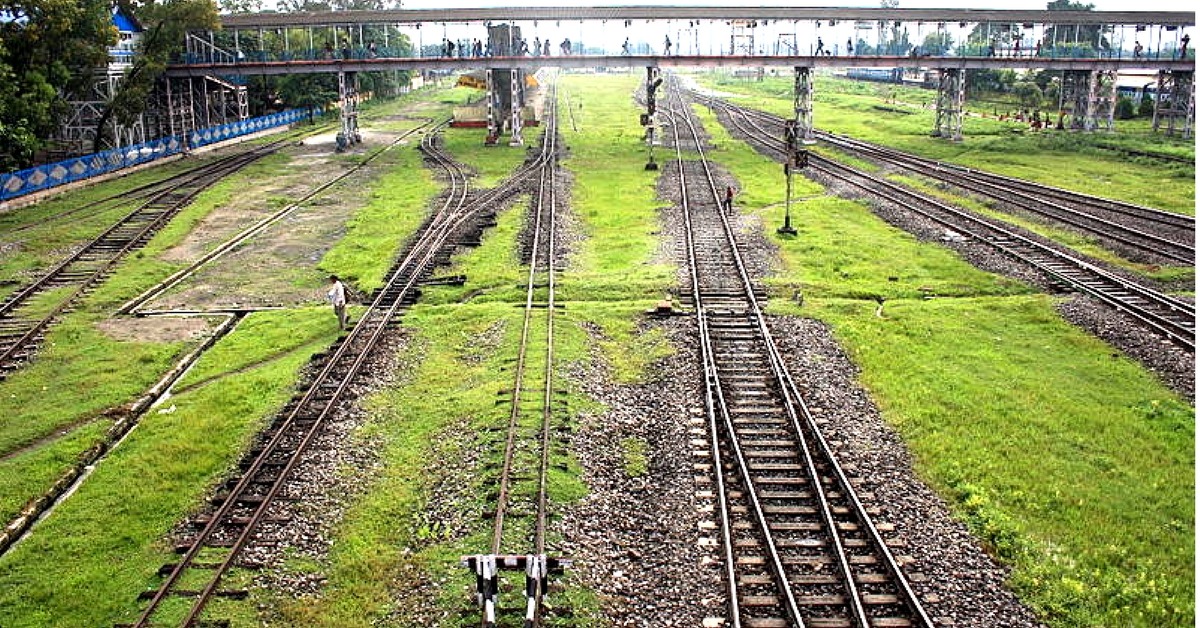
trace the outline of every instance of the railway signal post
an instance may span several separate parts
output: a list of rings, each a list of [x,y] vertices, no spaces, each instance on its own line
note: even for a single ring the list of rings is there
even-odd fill
[[[786,184],[785,220],[783,225],[776,230],[781,234],[794,236],[798,233],[791,223],[790,212],[793,196],[793,174],[796,170],[806,168],[808,164],[808,151],[800,146],[801,124],[795,120],[787,120],[784,127],[784,137],[787,153],[784,168]]]
[[[647,66],[646,101],[647,112],[641,116],[641,123],[645,129],[645,135],[648,147],[648,161],[644,169],[648,171],[658,171],[658,166],[654,159],[653,149],[655,140],[654,136],[656,105],[656,91],[663,83],[657,67]]]

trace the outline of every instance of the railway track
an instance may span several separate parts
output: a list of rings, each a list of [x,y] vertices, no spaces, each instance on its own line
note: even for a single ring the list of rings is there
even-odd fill
[[[285,142],[279,141],[215,161],[164,187],[150,192],[143,203],[92,240],[29,283],[8,296],[0,305],[0,380],[26,362],[41,341],[44,333],[54,320],[105,278],[119,261],[129,253],[143,246],[201,192],[224,177],[281,148]]]
[[[288,403],[240,464],[240,475],[227,481],[213,500],[212,512],[191,520],[189,534],[177,548],[179,560],[160,569],[163,579],[155,590],[142,595],[147,606],[135,621],[123,627],[222,625],[225,620],[202,618],[209,603],[216,597],[242,597],[246,592],[221,588],[223,580],[267,516],[268,509],[278,498],[305,450],[321,432],[338,406],[348,400],[349,388],[388,329],[397,323],[400,314],[419,296],[419,286],[436,265],[448,262],[454,246],[477,243],[484,227],[494,224],[494,206],[521,191],[525,179],[537,166],[526,165],[504,184],[478,195],[471,195],[465,171],[439,148],[436,133],[422,139],[421,149],[430,165],[444,171],[448,189],[440,205],[392,267],[385,282],[353,329],[333,347],[309,385]],[[191,603],[170,602],[183,599]]]
[[[762,311],[759,294],[743,262],[734,227],[721,209],[721,195],[704,153],[700,135],[683,98],[672,87],[667,112],[673,119],[680,195],[685,226],[690,298],[697,322],[705,380],[704,393],[723,558],[728,616],[723,624],[734,628],[934,626],[906,575],[857,494],[851,477],[842,469],[785,366]],[[700,160],[684,159],[680,145],[696,146]]]
[[[981,218],[969,212],[929,198],[885,179],[853,168],[815,154],[809,154],[809,169],[855,186],[868,194],[920,215],[957,234],[995,249],[1035,269],[1054,283],[1066,289],[1089,295],[1131,316],[1141,324],[1189,351],[1195,351],[1195,306],[1150,289],[1105,270],[1085,260],[1044,244],[1002,224]],[[724,112],[729,123],[761,150],[777,159],[784,159],[785,141],[751,122],[755,117],[744,109],[724,103],[715,105]]]
[[[1104,239],[1146,261],[1164,261],[1191,265],[1195,264],[1195,219],[1189,216],[1079,193],[916,156],[893,149],[832,133],[817,131],[814,135],[830,145],[861,157],[896,166],[958,188],[1011,205],[1025,211]],[[765,134],[781,138],[784,121],[781,117],[755,110],[737,107],[740,115]],[[706,105],[728,109],[733,106],[722,101],[704,97]]]
[[[570,561],[547,554],[547,530],[549,518],[549,505],[547,484],[554,413],[554,325],[556,314],[556,214],[558,207],[556,184],[558,163],[556,89],[552,84],[546,127],[540,155],[535,162],[538,172],[538,187],[528,249],[528,269],[522,328],[509,403],[510,412],[505,441],[504,459],[493,517],[493,532],[489,553],[463,557],[462,564],[476,574],[476,600],[481,610],[481,625],[485,628],[496,627],[499,610],[499,570],[520,569],[526,573],[524,624],[527,628],[541,625],[542,601],[548,590],[548,577],[568,565]],[[514,499],[518,469],[537,469],[529,480],[538,484],[531,504]],[[534,339],[536,319],[541,311],[544,318],[541,338]],[[526,394],[541,392],[534,407]],[[535,364],[531,353],[540,348],[542,358]],[[540,368],[541,376],[533,386],[528,385]],[[526,527],[513,532],[517,522],[526,523]],[[544,289],[545,300],[537,298]]]

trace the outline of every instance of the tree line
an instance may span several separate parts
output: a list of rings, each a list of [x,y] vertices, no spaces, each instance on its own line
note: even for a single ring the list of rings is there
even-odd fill
[[[8,172],[31,166],[70,110],[68,100],[90,93],[97,69],[108,65],[108,50],[117,44],[118,34],[112,18],[116,9],[134,17],[143,29],[137,56],[121,78],[115,94],[103,107],[93,151],[103,150],[109,140],[104,131],[109,121],[124,125],[132,124],[146,109],[167,65],[182,52],[187,31],[216,31],[221,37],[218,13],[258,12],[264,9],[263,0],[37,0],[0,0],[0,172]],[[321,106],[337,99],[337,78],[331,75],[300,75],[279,77],[256,77],[247,83],[252,112],[255,116],[275,108]],[[315,11],[396,8],[399,0],[278,0],[277,11]],[[365,73],[359,77],[360,92],[386,93],[407,82],[407,73]],[[278,46],[290,33],[270,31],[258,45]],[[395,46],[409,46],[408,40],[395,33]]]

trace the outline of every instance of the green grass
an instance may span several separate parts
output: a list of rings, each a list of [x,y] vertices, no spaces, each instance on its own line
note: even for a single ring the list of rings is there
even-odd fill
[[[447,128],[444,134],[444,148],[457,160],[467,165],[479,175],[472,183],[473,187],[485,188],[494,187],[508,177],[518,167],[523,164],[528,150],[523,147],[509,147],[506,140],[490,147],[484,147],[486,129],[474,128]],[[537,146],[540,142],[543,127],[525,129],[523,136],[527,147]]]
[[[740,182],[739,208],[759,215],[768,231],[790,257],[787,270],[765,280],[777,296],[791,298],[798,289],[807,298],[838,297],[874,300],[939,296],[1027,293],[1030,289],[1018,282],[981,271],[967,265],[951,250],[922,243],[909,234],[885,224],[860,203],[826,195],[820,186],[802,176],[794,176],[794,196],[800,200],[792,204],[793,224],[799,235],[784,240],[773,229],[783,223],[785,181],[778,165],[741,142],[734,141],[709,111],[695,108],[715,146],[707,155],[734,173]]]
[[[158,541],[226,470],[250,434],[290,395],[290,387],[311,354],[329,345],[336,333],[327,307],[252,315],[202,359],[186,382],[205,384],[173,397],[162,414],[152,410],[124,444],[26,542],[0,559],[0,626],[96,626],[127,619],[138,606],[135,593],[154,582],[153,570],[170,559]],[[41,493],[82,451],[98,440],[111,421],[90,419],[97,411],[125,402],[147,388],[190,343],[128,343],[107,338],[93,327],[108,311],[179,267],[156,259],[159,253],[178,243],[210,210],[288,161],[278,155],[264,159],[203,193],[143,249],[123,261],[110,279],[51,331],[36,361],[0,384],[0,454],[78,423],[78,428],[0,461],[0,507],[5,521],[30,498]],[[53,395],[46,394],[48,382],[87,382],[87,386],[67,386]],[[103,196],[105,186],[88,189]],[[61,595],[64,586],[74,591],[72,596]]]
[[[1025,124],[969,117],[964,120],[964,142],[956,143],[929,137],[933,124],[933,111],[914,109],[910,116],[875,109],[895,88],[818,76],[814,91],[814,124],[820,129],[843,134],[933,158],[1070,189],[1187,214],[1195,214],[1195,165],[1167,164],[1157,161],[1128,158],[1097,146],[1118,143],[1127,148],[1154,151],[1163,144],[1184,146],[1188,143],[1145,133],[1114,135],[1103,133],[1013,133]],[[715,76],[700,76],[699,80],[725,91],[752,95],[737,102],[791,117],[791,78],[771,77],[760,83],[733,81]],[[916,89],[917,93],[900,93],[900,100],[921,103],[932,99],[934,92]]]
[[[383,284],[387,270],[391,267],[402,245],[426,218],[429,212],[430,197],[438,190],[429,171],[421,167],[421,155],[413,146],[393,148],[388,160],[394,162],[393,169],[370,184],[370,199],[366,206],[358,210],[348,223],[346,235],[325,254],[319,265],[321,269],[349,281],[361,291],[369,293]]]
[[[660,298],[674,284],[672,259],[658,259],[660,223],[651,208],[659,205],[654,191],[658,173],[643,171],[646,153],[638,118],[640,110],[634,103],[631,96],[639,81],[638,74],[603,77],[568,75],[561,78],[560,89],[568,92],[576,109],[574,115],[579,131],[572,130],[563,111],[561,129],[564,140],[571,148],[570,157],[563,163],[575,178],[570,200],[573,211],[581,222],[585,239],[579,243],[563,281],[562,296],[564,300],[595,300],[641,298],[649,300]],[[604,89],[594,89],[592,85],[604,85]]]
[[[419,595],[432,595],[449,615],[439,626],[468,626],[478,622],[465,589],[473,577],[456,563],[461,555],[485,550],[492,524],[478,514],[492,507],[490,486],[502,452],[503,427],[508,421],[507,389],[511,390],[527,272],[518,262],[516,247],[530,200],[525,196],[497,216],[498,225],[486,232],[481,246],[456,256],[444,275],[466,275],[466,286],[427,286],[421,303],[404,317],[413,339],[402,357],[404,380],[366,401],[373,418],[360,437],[383,445],[381,475],[357,500],[340,527],[327,563],[297,558],[288,566],[301,573],[320,573],[329,580],[318,598],[269,600],[271,620],[291,626],[328,626],[407,625],[402,594],[416,582],[430,583]],[[611,130],[619,120],[595,104],[596,117],[584,123],[589,135],[572,144],[570,167],[577,178],[573,206],[592,238],[608,244],[634,240],[620,250],[585,242],[557,283],[562,308],[556,322],[556,361],[560,365],[587,361],[601,355],[621,381],[637,381],[651,362],[671,350],[661,332],[641,330],[635,319],[672,282],[669,265],[661,264],[630,270],[628,266],[647,266],[656,251],[653,177],[637,171],[612,185],[615,157],[640,155],[636,138],[613,144]],[[473,485],[457,499],[451,526],[428,511],[429,501],[445,470],[430,460],[454,460],[470,471]],[[554,617],[551,626],[594,626],[599,600],[567,575],[565,592],[555,592],[556,605],[571,609],[570,617]],[[560,508],[586,494],[575,461],[556,453],[549,484],[552,505]],[[528,387],[540,388],[545,327],[540,311],[535,311],[525,382]],[[556,420],[571,424],[578,412],[597,412],[601,408],[574,390],[555,394]],[[528,431],[537,420],[533,407],[540,395],[529,393],[520,424]],[[516,519],[505,538],[513,542],[520,536],[525,522]],[[588,89],[587,98],[607,98],[617,90]],[[530,482],[515,484],[514,495],[529,495]],[[599,342],[584,330],[584,323],[601,333]],[[590,280],[605,287],[597,292],[581,282]],[[626,202],[614,208],[607,204],[619,196]],[[580,188],[590,191],[581,207]],[[622,111],[633,109],[613,96]],[[643,234],[629,239],[629,229]],[[544,288],[534,298],[545,299]]]
[[[783,213],[770,197],[743,196],[744,210],[763,215],[769,239],[778,246],[782,268],[771,282],[776,291],[798,288],[804,295],[803,307],[783,298],[772,300],[772,312],[814,317],[827,322],[862,372],[860,380],[914,453],[918,473],[946,498],[952,509],[1000,560],[1012,566],[1011,586],[1053,627],[1125,626],[1191,626],[1194,619],[1194,442],[1193,409],[1141,367],[1095,338],[1061,320],[1052,300],[1015,282],[977,271],[940,246],[925,244],[883,223],[858,203],[818,195],[793,209],[798,236],[787,238],[773,232]],[[707,127],[720,147],[711,154],[744,180],[779,172],[776,163],[746,155],[706,116]]]
[[[648,471],[648,462],[647,453],[649,446],[645,440],[639,437],[629,437],[621,440],[622,455],[625,473],[630,477],[641,477],[646,475]]]
[[[1090,257],[1156,280],[1167,281],[1191,279],[1196,271],[1193,267],[1167,266],[1140,263],[1129,260],[1103,247],[1095,236],[1066,230],[1057,226],[1010,214],[993,208],[992,204],[950,192],[929,181],[919,178],[893,174],[889,179],[930,196],[941,199],[953,205],[1004,221],[1062,244]]]
[[[1109,346],[1060,320],[1046,296],[890,302],[878,318],[873,304],[823,299],[804,309],[829,323],[862,371],[862,381],[916,454],[918,469],[950,502],[953,509],[999,558],[1015,567],[1011,584],[1052,626],[1192,626],[1194,619],[1194,411],[1137,364],[1114,353]]]
[[[156,381],[169,363],[187,349],[188,343],[148,343],[115,341],[92,326],[97,317],[76,314],[53,328],[35,360],[0,384],[0,454],[12,452],[80,422],[91,419],[104,410],[130,401]],[[7,522],[28,500],[41,494],[54,479],[43,458],[23,457],[8,461],[14,481],[0,496],[0,520]],[[78,446],[57,449],[52,458],[58,461],[68,460],[92,444],[88,439],[71,438],[67,442]],[[59,384],[63,382],[87,382],[86,386]],[[28,469],[23,464],[27,459],[34,465]],[[108,419],[99,422],[107,426]]]
[[[81,453],[102,439],[106,430],[112,425],[110,420],[91,417],[84,417],[86,422],[55,439],[37,447],[31,447],[15,453],[0,462],[0,516],[7,523],[32,500],[41,496],[75,463]]]
[[[64,503],[28,539],[0,559],[0,625],[10,628],[29,626],[69,626],[90,627],[131,620],[142,604],[136,601],[137,592],[155,586],[157,567],[174,559],[162,540],[180,518],[223,476],[265,418],[273,414],[291,394],[291,385],[315,349],[296,351],[285,358],[229,377],[172,398],[164,412],[150,411],[122,445],[108,456],[72,498]],[[239,346],[250,359],[279,351],[279,341],[303,342],[282,332],[297,327],[317,327],[329,317],[323,308],[302,311],[257,313],[247,319],[247,330],[236,330],[220,342]],[[326,345],[333,340],[336,331],[329,325],[322,337]],[[259,333],[257,344],[239,336]]]
[[[319,307],[283,312],[277,311],[253,313],[237,324],[235,333],[231,334],[204,353],[203,357],[175,384],[174,389],[189,388],[198,384],[212,381],[218,377],[248,369],[289,354],[299,347],[304,347],[312,343],[328,344],[329,335],[336,334],[337,321],[330,308]]]
[[[461,251],[453,257],[453,266],[437,271],[437,276],[463,275],[467,279],[462,286],[447,286],[427,292],[422,301],[431,304],[448,304],[468,301],[481,302],[492,301],[523,302],[525,292],[524,285],[528,278],[528,269],[520,263],[516,242],[525,221],[526,210],[532,198],[524,195],[517,198],[509,206],[498,213],[495,227],[487,230],[480,246],[468,251]]]

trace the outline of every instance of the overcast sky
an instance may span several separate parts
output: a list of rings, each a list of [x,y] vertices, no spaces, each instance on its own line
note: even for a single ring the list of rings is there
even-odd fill
[[[624,6],[633,5],[674,6],[724,6],[865,7],[878,7],[880,2],[842,2],[823,0],[815,2],[766,0],[751,2],[690,0],[683,2],[676,0],[632,0],[627,2],[594,1],[579,3],[580,6]],[[1046,8],[1046,2],[1041,0],[914,0],[910,2],[901,0],[899,8],[950,8],[1039,10]],[[526,0],[506,2],[502,0],[402,0],[403,8],[416,9],[496,7],[515,6],[569,6],[577,3],[561,0]],[[1195,11],[1195,0],[1155,0],[1144,4],[1130,2],[1126,0],[1091,0],[1097,11]]]

